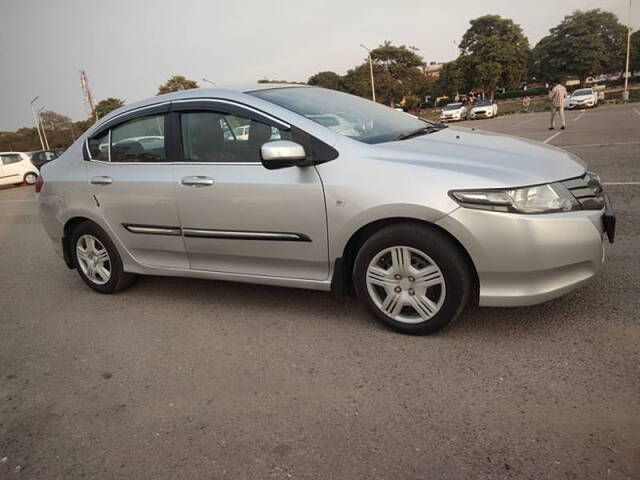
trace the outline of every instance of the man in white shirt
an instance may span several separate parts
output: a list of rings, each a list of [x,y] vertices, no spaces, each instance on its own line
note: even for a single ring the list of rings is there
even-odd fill
[[[551,130],[555,129],[555,118],[559,113],[561,120],[561,129],[565,129],[566,125],[565,121],[564,108],[564,102],[568,95],[566,88],[561,84],[560,80],[555,81],[555,85],[549,93],[549,97],[552,103],[551,114],[551,124],[549,129]]]

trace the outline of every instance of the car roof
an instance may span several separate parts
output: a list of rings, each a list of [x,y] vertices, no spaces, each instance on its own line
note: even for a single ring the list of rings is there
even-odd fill
[[[313,88],[313,86],[299,84],[277,83],[260,83],[256,84],[244,84],[223,86],[212,88],[198,88],[178,91],[160,95],[126,105],[115,110],[100,119],[99,123],[103,123],[106,120],[131,110],[159,103],[168,102],[179,100],[216,97],[231,93],[246,93],[263,90],[283,88]]]

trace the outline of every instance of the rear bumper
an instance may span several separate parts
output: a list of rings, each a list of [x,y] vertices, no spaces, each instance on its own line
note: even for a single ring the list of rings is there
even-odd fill
[[[478,274],[480,288],[479,299],[480,306],[521,306],[541,303],[568,293],[588,281],[601,270],[605,256],[603,241],[603,211],[584,211],[538,215],[518,215],[460,208],[437,223],[460,241],[472,258]]]

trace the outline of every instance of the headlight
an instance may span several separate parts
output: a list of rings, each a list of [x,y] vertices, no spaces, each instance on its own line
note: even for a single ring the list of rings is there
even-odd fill
[[[501,212],[522,213],[529,214],[563,212],[582,209],[576,199],[562,183],[552,183],[550,184],[512,189],[477,191],[450,191],[451,196],[463,207]]]

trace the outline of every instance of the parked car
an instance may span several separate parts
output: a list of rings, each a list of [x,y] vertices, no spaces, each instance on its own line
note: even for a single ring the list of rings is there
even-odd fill
[[[444,122],[468,119],[468,106],[464,103],[451,103],[444,106],[441,112],[440,120]]]
[[[309,86],[262,85],[245,88],[183,90],[126,106],[99,120],[55,162],[45,165],[37,184],[41,220],[57,251],[93,290],[111,294],[128,286],[137,274],[194,277],[351,293],[355,293],[379,321],[401,332],[420,335],[437,331],[458,316],[467,305],[512,306],[537,304],[562,295],[585,283],[601,269],[604,258],[604,234],[613,242],[616,220],[598,179],[575,154],[529,140],[431,123],[356,96]],[[140,129],[164,138],[164,150],[100,150],[109,139],[135,137]],[[250,123],[248,141],[226,138],[223,125]],[[348,136],[323,125],[324,117],[335,115],[351,127]]]
[[[491,100],[479,100],[474,103],[469,114],[469,119],[493,118],[497,117],[498,113],[498,107],[496,102]]]
[[[0,152],[0,186],[26,183],[31,185],[35,184],[39,173],[38,169],[31,163],[28,155],[23,152]]]
[[[581,107],[587,107],[587,108],[596,106],[598,102],[598,95],[596,91],[592,88],[584,88],[576,90],[569,96],[565,100],[565,108],[571,109]]]
[[[36,168],[40,169],[44,164],[49,162],[59,157],[64,151],[64,149],[52,149],[48,150],[41,150],[37,151],[27,152],[26,153],[29,157],[31,162]]]

